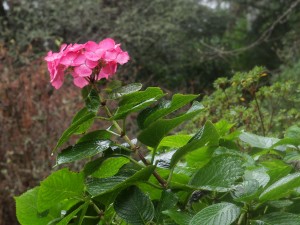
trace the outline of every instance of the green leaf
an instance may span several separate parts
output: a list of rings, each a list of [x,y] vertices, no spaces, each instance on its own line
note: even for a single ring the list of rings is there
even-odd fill
[[[175,166],[178,161],[186,154],[200,148],[204,146],[215,146],[219,144],[219,135],[214,126],[210,121],[207,121],[200,131],[196,133],[188,143],[176,151],[172,157],[170,164],[171,168]]]
[[[177,134],[175,135],[167,136],[162,139],[159,144],[157,148],[160,149],[158,148],[162,147],[178,148],[188,143],[188,142],[191,138],[191,136],[189,135]]]
[[[245,132],[244,132],[240,135],[239,139],[248,144],[252,147],[254,147],[266,149],[271,148],[275,143],[279,141],[279,139],[275,138],[266,137],[260,136],[253,134]]]
[[[182,225],[189,225],[189,223],[192,218],[192,216],[184,212],[178,211],[174,209],[172,210],[168,210],[161,212],[164,214],[168,216],[173,220],[177,223],[175,224]]]
[[[229,225],[231,224],[239,217],[240,213],[240,208],[237,206],[231,203],[227,203],[223,202],[225,203],[220,203],[209,206],[205,208],[196,214],[191,220],[189,224],[190,225],[221,225],[219,224],[225,225]]]
[[[67,141],[69,140],[70,136],[79,132],[82,133],[86,131],[89,127],[91,125],[90,121],[93,121],[95,117],[95,114],[93,113],[87,112],[80,116],[77,117],[78,113],[74,118],[73,121],[69,128],[66,129],[63,133],[53,151],[53,152],[55,151],[63,144]],[[86,125],[88,122],[89,126],[87,127]],[[84,111],[87,109],[83,109]]]
[[[300,127],[299,127],[296,125],[290,127],[286,130],[285,134],[285,138],[299,139],[300,137]]]
[[[267,172],[270,178],[269,184],[279,180],[280,178],[285,176],[289,174],[292,169],[292,167],[281,160],[276,160],[272,159],[274,160],[264,161],[259,164],[261,164],[267,169],[266,173]]]
[[[100,105],[101,104],[99,95],[97,91],[93,89],[91,89],[91,90],[87,96],[84,100],[85,100],[86,107],[90,113],[91,112],[92,112],[96,114],[98,112]]]
[[[196,187],[199,189],[209,190],[221,192],[225,192],[232,189],[232,184],[239,178],[243,175],[244,170],[241,163],[243,163],[239,157],[220,155],[222,156],[215,157],[206,165],[202,168],[198,170],[190,180],[190,185]]]
[[[176,195],[170,190],[164,190],[161,195],[160,201],[159,202],[156,208],[156,222],[160,224],[162,219],[161,214],[163,211],[174,208],[176,205],[178,201],[178,199]]]
[[[90,127],[93,123],[94,122],[94,118],[92,118],[81,124],[73,134],[81,134],[86,132]],[[87,109],[88,108],[84,107],[78,112],[76,114],[72,120],[72,121],[71,125],[75,123],[85,116],[86,116],[92,113]]]
[[[197,95],[192,95],[174,94],[171,101],[164,101],[156,106],[152,108],[148,108],[141,112],[137,118],[139,126],[143,129],[147,127],[154,122],[160,118],[161,118],[167,115],[184,106],[199,96]]]
[[[222,137],[226,135],[234,125],[223,119],[221,119],[221,120],[216,123],[215,122],[215,127],[218,132],[221,137],[222,135]]]
[[[265,168],[257,168],[250,170],[246,170],[244,176],[244,178],[246,181],[255,180],[258,182],[259,186],[264,187],[267,185],[270,180],[270,176],[267,173]]]
[[[256,198],[257,193],[260,187],[259,182],[255,180],[251,179],[253,180],[247,180],[238,185],[235,186],[232,195],[235,201],[242,202],[248,202]]]
[[[295,188],[300,186],[300,173],[293,173],[295,174],[290,174],[282,178],[267,188],[259,197],[260,200],[262,201],[271,200],[275,200],[285,196]]]
[[[253,221],[251,221],[251,224],[264,225],[300,225],[300,215],[284,212],[274,212],[276,213],[271,213],[263,216],[257,220]]]
[[[37,203],[38,209],[41,212],[50,208],[56,205],[60,202],[65,199],[71,198],[75,198],[79,199],[83,198],[84,186],[84,179],[82,173],[78,173],[72,172],[65,168],[60,170],[53,173],[49,176],[43,181],[41,183],[38,195]]]
[[[191,119],[199,113],[203,109],[203,105],[198,102],[194,102],[191,108],[185,113],[177,117],[170,119],[160,119],[153,123],[148,127],[141,132],[138,136],[138,140],[140,141],[144,144],[151,147],[156,147],[165,135],[167,135],[169,132],[180,124]]]
[[[87,182],[86,187],[87,185],[87,190],[94,198],[94,196],[98,196],[106,193],[114,191],[118,189],[125,188],[137,182],[141,181],[145,181],[149,179],[155,168],[155,166],[149,166],[137,172],[132,176],[131,177],[117,176],[106,178],[95,178]]]
[[[269,206],[270,205],[272,207],[280,209],[283,208],[287,207],[293,204],[293,201],[289,200],[285,199],[287,200],[281,200],[269,201],[267,202]]]
[[[130,224],[135,225],[145,225],[149,223],[154,217],[154,207],[151,201],[148,196],[144,194],[141,190],[134,186],[133,186],[129,188],[125,190],[124,190],[119,194],[114,203],[114,208],[118,216],[120,217]]]
[[[86,134],[80,138],[77,142],[77,144],[81,142],[91,141],[96,140],[103,140],[110,139],[111,137],[111,133],[105,130],[95,130],[97,131],[93,131]]]
[[[126,95],[123,97],[119,104],[119,106],[116,112],[111,119],[115,120],[122,119],[126,117],[129,113],[136,112],[145,108],[155,102],[159,99],[164,96],[164,94],[160,88],[154,87],[149,87],[144,91],[140,91]]]
[[[39,189],[39,187],[35,187],[34,189],[29,190],[21,195],[22,196],[15,197],[16,203],[16,212],[17,218],[20,224],[25,225],[46,224],[53,220],[53,219],[61,217],[60,216],[60,211],[58,208],[54,208],[49,210],[45,210],[44,212],[40,213],[37,208],[37,201]]]
[[[127,95],[138,91],[142,88],[142,84],[138,83],[133,83],[125,86],[119,87],[113,90],[108,94],[107,99],[117,99]]]
[[[71,212],[67,215],[61,220],[55,225],[68,225],[68,224],[74,217],[78,212],[88,205],[89,205],[89,202],[87,202],[83,204],[76,209]]]
[[[108,149],[112,144],[113,143],[109,140],[95,140],[93,141],[81,142],[73,146],[71,146],[65,149],[60,153],[58,154],[57,159],[56,165],[60,165],[66,163],[68,163],[87,158],[91,157]]]
[[[115,157],[111,158],[109,158],[103,161],[98,169],[93,173],[92,174],[93,177],[100,178],[105,178],[113,176],[117,173],[122,166],[130,162],[130,161],[128,158],[122,157],[113,158]]]

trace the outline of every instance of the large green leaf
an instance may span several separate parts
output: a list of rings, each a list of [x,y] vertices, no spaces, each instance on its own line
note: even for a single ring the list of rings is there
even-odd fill
[[[170,167],[174,167],[179,160],[186,154],[200,148],[204,146],[214,146],[218,145],[219,141],[219,135],[214,126],[210,121],[207,121],[200,131],[196,133],[188,143],[182,147],[177,150],[172,157],[170,164]]]
[[[84,100],[85,100],[86,108],[89,109],[87,110],[96,114],[97,113],[101,103],[100,100],[100,99],[99,95],[97,91],[93,89],[91,89],[91,90],[87,96]]]
[[[131,161],[127,158],[123,157],[111,157],[113,158],[109,158],[103,161],[100,166],[96,171],[92,173],[92,176],[98,178],[105,178],[113,176],[118,172],[121,167]]]
[[[214,204],[205,208],[196,214],[191,220],[189,224],[190,225],[229,225],[231,224],[239,217],[240,213],[240,208],[237,206],[231,203],[224,203],[226,202],[222,203]]]
[[[79,160],[93,156],[106,150],[113,144],[110,140],[94,140],[92,141],[81,142],[73,146],[71,146],[65,149],[60,153],[58,155],[56,164],[59,165],[66,163],[72,162],[78,160]]]
[[[239,184],[234,187],[234,192],[233,190],[232,195],[235,201],[242,202],[248,202],[254,199],[255,199],[258,194],[257,193],[260,187],[259,182],[253,179],[251,180],[247,180]]]
[[[267,185],[270,180],[270,176],[267,173],[265,168],[261,167],[259,168],[255,168],[250,170],[246,170],[244,176],[244,178],[246,181],[255,180],[258,182],[259,186],[264,187]]]
[[[248,144],[252,147],[254,147],[266,149],[271,148],[275,143],[279,141],[279,139],[275,138],[266,137],[260,136],[253,134],[245,132],[243,132],[240,136],[239,138],[244,142]]]
[[[106,140],[111,138],[111,133],[106,130],[96,130],[91,132],[90,132],[81,137],[77,142],[77,143],[89,141],[98,140]]]
[[[57,218],[60,218],[60,209],[58,208],[53,208],[49,210],[45,210],[44,212],[38,211],[37,206],[37,201],[39,189],[39,187],[35,187],[35,188],[28,191],[22,194],[21,196],[15,197],[16,203],[16,213],[18,221],[23,225],[39,225],[46,224],[53,220]]]
[[[90,119],[89,119],[85,122],[82,123],[73,134],[81,134],[86,132],[93,123],[94,121],[94,117]],[[77,114],[73,117],[71,125],[75,123],[85,116],[89,115],[90,114],[94,112],[91,112],[85,107],[76,113]]]
[[[282,178],[276,182],[274,183],[265,190],[264,191],[259,197],[260,200],[262,201],[271,200],[275,200],[287,195],[289,193],[295,188],[298,187],[300,187],[300,173],[293,173],[295,174],[290,174]]]
[[[166,210],[174,208],[178,201],[178,199],[176,195],[170,190],[164,190],[161,195],[161,197],[157,206],[156,207],[156,214],[155,212],[156,221],[157,223],[161,223],[162,219],[162,212]]]
[[[180,124],[191,119],[199,113],[203,109],[203,105],[198,102],[194,102],[191,108],[185,113],[177,117],[170,119],[160,119],[153,123],[148,127],[141,132],[138,136],[138,140],[139,140],[146,145],[150,146],[155,148],[157,146],[164,136],[168,134],[169,132]]]
[[[129,94],[139,91],[142,87],[142,84],[138,83],[131,83],[133,84],[124,85],[126,86],[119,87],[113,90],[108,94],[107,99],[117,99]]]
[[[85,132],[91,125],[95,117],[95,114],[91,112],[87,112],[87,109],[83,109],[84,113],[81,115],[77,117],[78,113],[74,118],[73,121],[69,128],[68,128],[64,131],[62,135],[58,141],[53,151],[55,151],[63,144],[67,141],[68,141],[71,135]],[[79,114],[81,112],[80,110]]]
[[[141,190],[134,186],[132,186],[127,189],[122,191],[117,197],[114,203],[114,208],[118,216],[120,217],[130,224],[135,225],[145,225],[149,223],[154,217],[154,207],[151,201],[148,196],[144,194]]]
[[[292,168],[291,166],[285,163],[281,160],[277,160],[273,159],[273,160],[264,161],[259,164],[261,164],[267,169],[266,171],[270,178],[269,183],[272,183],[287,175],[291,172]]]
[[[163,215],[164,214],[168,216],[173,220],[177,223],[175,224],[182,225],[189,225],[189,223],[192,218],[192,216],[191,215],[181,211],[178,211],[174,209],[168,209],[170,210],[163,211]]]
[[[155,102],[159,99],[164,96],[164,94],[160,88],[154,87],[149,87],[144,91],[140,91],[130,94],[127,95],[123,97],[119,104],[119,106],[116,112],[113,116],[112,119],[116,120],[125,118],[129,113],[136,112],[145,108]]]
[[[157,148],[164,147],[177,148],[181,147],[186,144],[189,143],[187,142],[191,139],[191,135],[177,134],[175,135],[167,136],[162,139],[159,144]]]
[[[284,212],[275,212],[273,213],[272,213],[265,215],[258,219],[250,222],[252,223],[250,224],[259,225],[300,225],[300,215]]]
[[[43,181],[41,183],[39,190],[37,202],[38,210],[41,212],[50,208],[56,205],[65,199],[71,198],[82,199],[84,190],[84,179],[82,173],[78,173],[72,172],[65,168],[65,169],[60,170],[53,173],[49,176]]]
[[[152,108],[148,108],[141,112],[137,118],[139,126],[143,129],[160,118],[161,118],[167,115],[184,106],[199,96],[197,95],[192,95],[174,94],[171,101],[164,101],[156,106]]]
[[[79,211],[86,207],[89,203],[90,202],[87,202],[83,204],[71,212],[67,215],[61,220],[57,223],[55,224],[58,225],[68,225],[68,224],[74,217]]]
[[[117,176],[106,178],[95,178],[87,182],[86,187],[87,185],[87,191],[93,196],[97,196],[110,192],[114,191],[118,189],[122,189],[136,183],[136,182],[148,180],[155,168],[155,166],[149,166],[137,172],[132,176],[130,177],[121,176]]]
[[[244,170],[242,166],[243,162],[239,157],[220,155],[222,156],[215,157],[206,165],[202,168],[198,170],[190,180],[190,185],[195,187],[198,189],[210,190],[214,191],[225,192],[232,189],[232,184],[239,178],[243,175]]]

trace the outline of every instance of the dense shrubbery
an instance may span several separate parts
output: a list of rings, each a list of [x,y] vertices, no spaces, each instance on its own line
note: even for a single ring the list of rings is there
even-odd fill
[[[300,84],[296,79],[281,81],[276,81],[270,77],[272,76],[265,68],[257,67],[247,73],[237,73],[231,78],[219,78],[214,83],[215,91],[211,94],[203,97],[202,103],[206,109],[205,113],[201,114],[188,125],[186,129],[196,130],[202,124],[207,120],[217,121],[222,118],[234,124],[236,128],[242,129],[266,136],[267,135],[282,137],[285,130],[292,125],[300,125],[299,116],[300,107],[299,103],[300,93]],[[290,75],[296,77],[297,71],[286,70]]]

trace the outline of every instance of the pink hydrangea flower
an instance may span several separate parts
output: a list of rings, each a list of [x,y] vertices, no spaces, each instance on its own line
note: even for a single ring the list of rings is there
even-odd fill
[[[57,89],[61,87],[63,83],[66,71],[70,71],[71,75],[73,76],[75,85],[81,88],[96,80],[103,78],[107,79],[116,73],[117,69],[117,65],[127,63],[129,59],[129,55],[120,48],[120,44],[116,44],[114,40],[110,38],[108,38],[98,43],[91,41],[89,41],[84,44],[78,44],[62,45],[58,53],[49,52],[45,58],[47,62],[50,79],[51,84]]]

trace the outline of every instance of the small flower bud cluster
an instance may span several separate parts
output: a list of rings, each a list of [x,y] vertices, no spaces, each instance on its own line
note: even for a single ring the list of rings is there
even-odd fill
[[[74,79],[74,84],[79,87],[82,88],[91,82],[105,78],[107,79],[116,73],[117,68],[117,64],[123,64],[127,63],[129,59],[129,55],[120,48],[120,44],[116,44],[113,39],[108,38],[98,43],[90,41],[84,44],[68,44],[70,45],[63,44],[58,53],[54,53],[50,50],[45,58],[47,62],[51,80],[51,84],[57,89],[61,87],[63,83],[66,70],[70,72]]]

